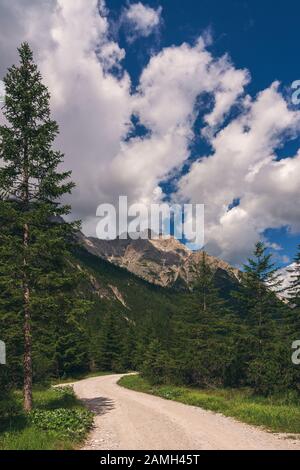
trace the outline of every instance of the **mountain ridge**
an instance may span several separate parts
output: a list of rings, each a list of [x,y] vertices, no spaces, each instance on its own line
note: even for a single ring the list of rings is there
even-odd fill
[[[192,251],[179,241],[172,236],[168,237],[160,235],[154,238],[118,238],[114,240],[102,240],[92,237],[87,237],[82,234],[80,236],[80,242],[88,252],[115,265],[123,268],[148,282],[164,287],[192,288],[191,287],[195,279],[195,270],[201,259],[204,251]],[[214,276],[235,284],[239,281],[239,270],[234,268],[224,261],[205,253],[207,262],[211,268]]]

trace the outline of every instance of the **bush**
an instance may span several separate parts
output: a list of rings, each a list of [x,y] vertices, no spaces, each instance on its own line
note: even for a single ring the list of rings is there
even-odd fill
[[[85,438],[93,423],[93,415],[84,408],[82,403],[77,399],[72,388],[72,386],[46,389],[35,389],[33,394],[34,410],[30,413],[24,413],[22,405],[22,391],[15,391],[5,398],[0,400],[0,450],[67,450],[74,449]]]
[[[41,429],[47,431],[53,431],[61,436],[78,440],[82,439],[85,435],[87,431],[91,429],[93,424],[93,414],[87,410],[77,409],[67,409],[59,408],[61,409],[49,410],[33,410],[30,414],[30,419],[32,424]]]

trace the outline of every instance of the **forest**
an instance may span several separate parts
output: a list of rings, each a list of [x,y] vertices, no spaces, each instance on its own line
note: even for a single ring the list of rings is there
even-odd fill
[[[180,384],[205,388],[237,388],[250,387],[254,393],[265,396],[281,393],[299,394],[299,368],[292,361],[292,343],[300,338],[300,250],[296,253],[291,286],[281,299],[282,285],[272,258],[263,242],[257,243],[250,258],[242,268],[239,282],[225,293],[218,288],[204,252],[196,271],[196,280],[191,289],[164,288],[152,285],[127,272],[86,252],[78,242],[79,221],[72,223],[66,222],[71,207],[63,203],[64,197],[74,189],[70,171],[60,171],[64,156],[52,146],[59,132],[57,123],[50,117],[50,96],[34,61],[30,46],[26,43],[19,48],[20,64],[9,69],[5,78],[6,94],[4,113],[7,124],[0,126],[0,157],[4,163],[0,170],[0,319],[0,339],[6,343],[7,365],[0,365],[1,400],[13,390],[23,388],[24,410],[30,412],[33,406],[32,391],[35,386],[45,386],[55,380],[78,376],[97,371],[137,371],[153,384]],[[124,299],[124,305],[108,293],[110,284],[118,287]]]

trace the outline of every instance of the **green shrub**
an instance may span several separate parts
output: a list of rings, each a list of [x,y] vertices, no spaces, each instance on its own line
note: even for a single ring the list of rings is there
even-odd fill
[[[30,414],[30,419],[32,424],[41,429],[47,431],[53,431],[61,436],[78,440],[82,439],[86,433],[93,426],[93,414],[87,410],[79,409],[69,409],[59,408],[61,409],[49,410],[33,410]]]
[[[85,438],[93,423],[93,415],[84,408],[82,403],[76,397],[71,386],[46,389],[35,389],[33,394],[34,410],[29,414],[24,413],[22,406],[22,391],[15,391],[1,400],[0,401],[0,450],[68,450],[73,449]]]

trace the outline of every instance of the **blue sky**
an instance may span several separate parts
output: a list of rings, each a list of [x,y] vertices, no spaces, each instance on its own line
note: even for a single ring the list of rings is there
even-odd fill
[[[201,34],[210,28],[214,38],[211,48],[217,56],[228,52],[236,66],[250,69],[253,79],[249,87],[250,92],[255,93],[268,86],[273,80],[277,79],[287,86],[298,77],[300,71],[297,62],[297,58],[299,54],[299,27],[300,5],[297,0],[253,0],[249,1],[229,0],[170,0],[154,1],[148,0],[145,4],[156,8],[161,5],[163,9],[163,26],[160,32],[157,49],[175,44],[180,45],[183,41],[192,42]],[[142,38],[129,49],[124,40],[124,35],[120,35],[120,42],[127,50],[125,64],[135,82],[138,78],[149,57],[145,51],[154,48],[153,37]],[[106,0],[112,18],[118,18],[126,2],[118,0]]]
[[[127,195],[130,202],[142,202],[147,205],[165,200],[205,203],[205,218],[206,249],[210,253],[238,266],[249,256],[255,242],[261,236],[268,243],[279,265],[290,264],[300,239],[300,107],[291,103],[291,84],[300,78],[298,59],[300,3],[295,0],[277,1],[197,0],[76,0],[25,0],[16,0],[0,3],[0,80],[10,65],[17,60],[16,49],[24,39],[31,44],[39,67],[51,94],[51,109],[60,126],[60,135],[57,144],[65,154],[65,166],[72,169],[73,178],[77,186],[70,201],[74,217],[83,219],[83,229],[87,235],[94,235],[97,223],[96,210],[100,203],[116,203],[120,195]]]
[[[292,82],[300,77],[300,72],[297,58],[299,54],[299,29],[300,3],[296,0],[279,1],[265,0],[261,1],[257,0],[246,1],[230,0],[223,1],[217,0],[174,0],[152,1],[143,2],[155,9],[162,5],[163,24],[158,35],[140,39],[128,47],[125,31],[119,31],[119,44],[127,50],[125,63],[134,84],[138,84],[139,77],[154,50],[158,51],[162,48],[187,42],[192,44],[199,35],[210,33],[213,39],[210,49],[216,57],[228,53],[236,67],[249,69],[252,81],[247,85],[247,90],[252,96],[267,87],[275,80],[281,81],[281,91],[289,97]],[[271,245],[277,245],[283,249],[271,249],[278,265],[286,265],[292,260],[300,240],[300,235],[291,233],[287,225],[281,228],[267,229],[264,233]],[[295,153],[300,146],[300,136],[285,143],[277,152],[278,159]],[[112,20],[119,18],[126,2],[118,0],[107,0]],[[207,147],[203,141],[195,141],[191,157],[207,152]],[[167,181],[162,184],[166,193],[173,191],[172,181]]]

